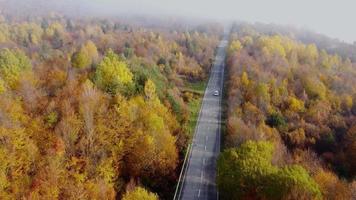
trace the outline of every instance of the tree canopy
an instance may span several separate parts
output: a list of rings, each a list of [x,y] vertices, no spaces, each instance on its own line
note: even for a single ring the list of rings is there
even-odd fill
[[[258,142],[248,141],[237,148],[233,149],[229,149],[223,152],[218,161],[218,175],[217,182],[223,199],[242,199],[248,197],[257,198],[278,199],[282,199],[297,188],[301,192],[308,195],[309,198],[321,199],[321,194],[318,186],[305,169],[300,166],[288,166],[280,168],[276,166],[272,165],[272,161],[274,150],[273,144],[268,142]]]
[[[133,191],[128,192],[123,196],[123,200],[158,200],[158,198],[156,194],[149,192],[144,189],[140,187],[136,187]]]
[[[0,50],[0,74],[2,78],[7,85],[12,88],[15,88],[18,84],[20,78],[23,73],[28,72],[32,69],[32,66],[30,61],[28,58],[22,51],[18,50],[14,50],[6,49],[7,48]]]
[[[219,161],[219,190],[227,194],[234,194],[234,199],[321,199],[352,199],[351,195],[354,190],[352,186],[355,176],[353,159],[355,150],[352,133],[355,125],[356,111],[354,103],[356,79],[352,78],[356,75],[355,64],[350,59],[330,52],[336,52],[321,48],[320,41],[308,40],[308,36],[276,26],[261,24],[236,24],[232,28],[226,65],[228,73],[227,88],[227,122],[225,144],[228,149],[224,152]],[[252,145],[251,141],[258,143],[262,141],[268,141],[273,148],[272,159],[261,152],[254,152],[251,159],[240,149],[258,149],[256,144]],[[241,48],[234,49],[237,40],[242,44]],[[248,177],[241,176],[248,173],[253,174]],[[266,152],[270,152],[270,148],[264,147]],[[258,158],[265,158],[270,160],[262,160]],[[335,185],[336,190],[330,185]]]
[[[117,92],[122,91],[128,87],[133,81],[133,75],[125,62],[116,54],[111,50],[109,50],[103,59],[98,65],[95,72],[95,82],[99,88],[103,89],[103,90],[112,94],[116,94]]]

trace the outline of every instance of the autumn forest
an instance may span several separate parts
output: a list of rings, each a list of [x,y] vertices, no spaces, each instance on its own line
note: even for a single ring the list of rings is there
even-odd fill
[[[221,153],[217,156],[216,181],[220,199],[233,200],[309,200],[313,199],[344,200],[356,200],[356,44],[343,43],[321,35],[281,26],[258,23],[253,24],[241,22],[225,24],[206,20],[190,22],[169,19],[165,20],[136,18],[68,16],[54,12],[47,14],[16,15],[10,12],[0,12],[0,199],[8,200],[15,199],[31,200],[44,199],[99,199],[152,200],[173,198],[188,151],[187,146],[194,143],[194,131],[199,119],[199,112],[219,44],[225,32],[228,36],[225,64],[224,87],[222,92]]]
[[[227,62],[228,70],[226,86],[226,128],[224,145],[226,149],[219,158],[217,182],[223,199],[336,199],[354,199],[356,186],[355,178],[356,166],[356,103],[356,66],[350,58],[328,53],[325,49],[320,49],[313,43],[302,43],[296,38],[269,27],[270,32],[261,30],[266,29],[266,25],[236,24],[231,31]]]
[[[111,199],[120,198],[127,191],[136,191],[137,187],[151,188],[162,198],[171,198],[179,171],[178,167],[194,126],[197,110],[201,97],[201,91],[209,71],[221,30],[220,26],[209,24],[184,28],[174,27],[166,28],[137,26],[114,20],[94,20],[70,19],[57,15],[52,15],[45,18],[18,19],[2,16],[0,26],[0,93],[0,199]],[[141,188],[137,190],[138,195],[146,194],[155,199],[157,194],[151,194]]]

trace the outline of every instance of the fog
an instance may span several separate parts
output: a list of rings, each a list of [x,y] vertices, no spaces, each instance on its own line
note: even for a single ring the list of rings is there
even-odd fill
[[[305,28],[351,43],[356,40],[356,27],[354,26],[356,17],[356,2],[351,0],[301,0],[297,1],[293,0],[268,0],[270,1],[254,0],[245,1],[239,0],[45,0],[19,0],[14,4],[15,0],[0,0],[0,2],[13,2],[14,5],[24,7],[31,7],[34,11],[38,12],[39,8],[55,8],[64,13],[72,12],[77,15],[93,14],[128,15],[143,15],[147,14],[164,17],[171,16],[178,16],[195,19],[197,18],[221,20],[225,21],[230,20],[241,20],[249,22],[261,22],[295,26]]]

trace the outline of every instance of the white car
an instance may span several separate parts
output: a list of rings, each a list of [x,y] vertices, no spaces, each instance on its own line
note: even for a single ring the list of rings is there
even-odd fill
[[[215,96],[219,96],[219,91],[217,90],[215,90],[213,94]]]

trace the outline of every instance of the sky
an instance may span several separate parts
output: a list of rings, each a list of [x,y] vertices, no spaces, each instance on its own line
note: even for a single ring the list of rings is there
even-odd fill
[[[237,20],[251,22],[255,22],[272,23],[282,25],[291,25],[296,27],[303,28],[351,43],[356,42],[356,0],[0,0],[0,3],[6,1],[12,2],[16,6],[26,6],[30,5],[35,6],[36,11],[41,3],[52,4],[58,6],[65,3],[64,9],[72,8],[75,12],[89,13],[89,10],[104,14],[116,14],[120,15],[131,14],[148,14],[165,17],[170,16],[183,16],[187,19],[192,18],[224,20]]]
[[[293,25],[297,27],[305,28],[348,42],[356,41],[356,1],[352,0],[259,0],[168,0],[90,0],[95,2],[99,2],[103,7],[109,5],[110,9],[114,10],[116,9],[120,12],[124,12],[144,14],[148,13],[158,15],[179,15],[191,17],[208,18],[223,20],[229,19],[242,20],[249,22],[257,22],[272,23],[284,25]]]

